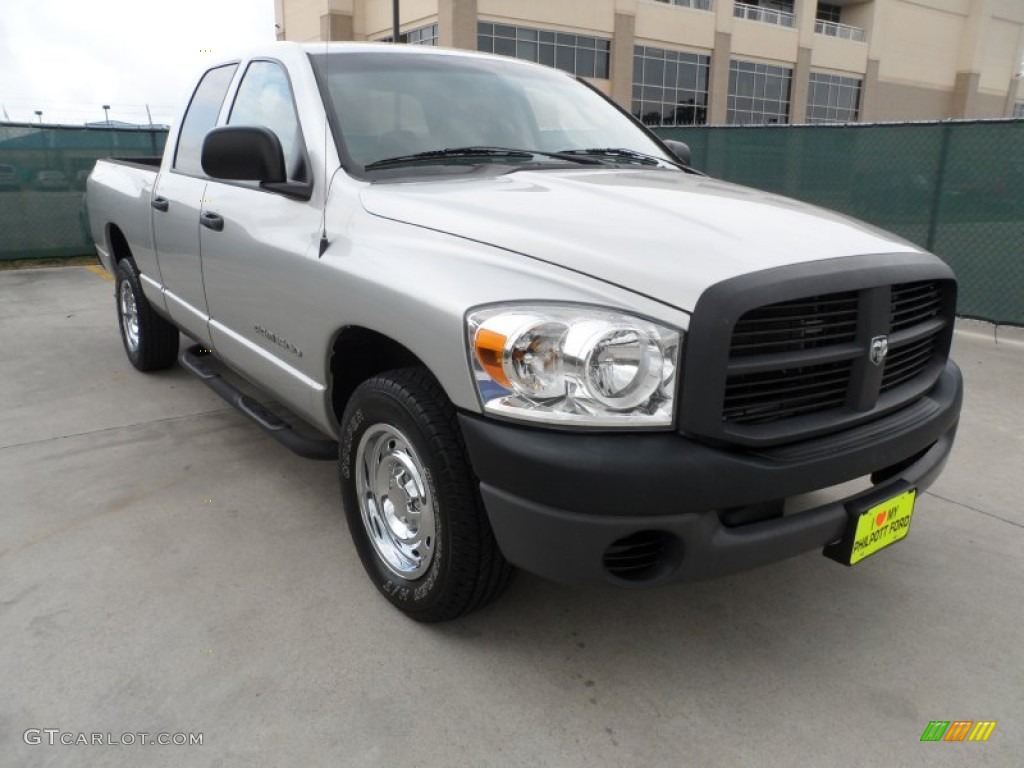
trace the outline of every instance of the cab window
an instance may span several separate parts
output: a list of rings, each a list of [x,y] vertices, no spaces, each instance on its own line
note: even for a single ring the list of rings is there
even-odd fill
[[[228,121],[229,125],[266,127],[275,133],[281,144],[287,168],[288,181],[303,182],[309,181],[306,157],[290,84],[283,67],[278,63],[267,61],[253,61],[247,68],[237,92]]]
[[[200,176],[205,175],[201,165],[201,150],[206,134],[215,127],[220,110],[238,65],[228,65],[209,70],[202,78],[194,93],[182,123],[174,158],[173,169],[189,174]]]

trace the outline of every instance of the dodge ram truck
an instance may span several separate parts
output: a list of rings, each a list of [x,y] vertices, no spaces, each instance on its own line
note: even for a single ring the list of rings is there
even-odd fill
[[[343,511],[365,571],[385,598],[416,621],[443,621],[479,608],[500,595],[515,566],[556,581],[641,587],[723,575],[817,550],[848,567],[907,537],[921,494],[942,470],[953,445],[962,399],[962,375],[948,358],[955,316],[956,280],[943,261],[904,240],[837,213],[708,177],[690,167],[685,145],[662,141],[592,86],[554,69],[501,57],[413,46],[279,43],[220,63],[203,73],[159,157],[99,161],[86,184],[90,225],[102,263],[115,279],[115,304],[125,353],[137,370],[151,373],[178,363],[181,334],[191,340],[179,361],[286,446],[305,456],[337,461]],[[263,404],[271,400],[289,411],[287,418]]]

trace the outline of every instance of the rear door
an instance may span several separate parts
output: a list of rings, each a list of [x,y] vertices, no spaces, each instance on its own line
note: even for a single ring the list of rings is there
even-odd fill
[[[219,229],[202,226],[199,234],[210,317],[210,338],[219,356],[250,378],[274,392],[298,412],[308,414],[313,397],[322,397],[324,383],[314,379],[320,358],[322,342],[315,337],[311,303],[300,288],[321,279],[318,252],[322,202],[311,200],[313,173],[287,70],[278,60],[254,60],[249,62],[234,95],[226,125],[263,126],[273,131],[281,143],[286,162],[288,181],[306,193],[285,194],[260,188],[258,183],[210,180],[205,193],[202,215],[205,220],[216,217]]]
[[[170,166],[160,173],[153,194],[153,234],[161,274],[167,294],[167,311],[177,323],[196,338],[208,342],[208,311],[200,255],[199,225],[202,202],[208,182],[201,165],[200,158],[202,143],[208,131],[215,127],[227,92],[237,68],[236,63],[210,69],[202,78],[197,86],[183,120]]]

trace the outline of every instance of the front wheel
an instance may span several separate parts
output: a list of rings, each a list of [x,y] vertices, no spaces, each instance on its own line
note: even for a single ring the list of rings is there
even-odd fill
[[[167,369],[176,362],[179,348],[179,332],[175,326],[155,312],[143,292],[138,270],[131,258],[123,258],[117,265],[115,272],[115,293],[120,331],[126,353],[133,366],[140,371],[147,372]]]
[[[339,455],[342,499],[350,531],[365,570],[387,600],[416,621],[431,622],[450,620],[481,607],[499,596],[508,583],[512,569],[502,555],[493,536],[465,450],[453,408],[436,380],[423,368],[390,371],[362,383],[353,394],[343,417]]]

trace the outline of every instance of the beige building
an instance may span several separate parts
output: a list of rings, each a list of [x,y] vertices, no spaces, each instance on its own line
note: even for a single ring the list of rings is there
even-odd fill
[[[1024,117],[1024,0],[634,0],[400,0],[401,31],[404,42],[491,51],[548,64],[585,77],[648,124],[825,122]],[[337,40],[391,40],[392,0],[274,0],[279,39],[302,41]]]

